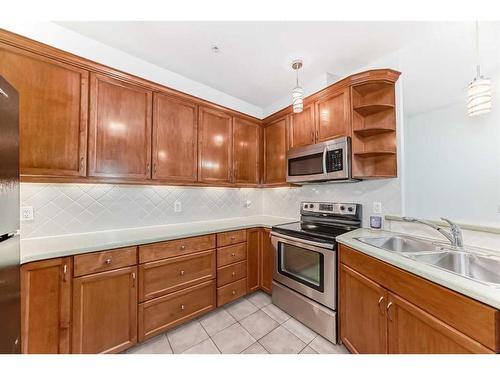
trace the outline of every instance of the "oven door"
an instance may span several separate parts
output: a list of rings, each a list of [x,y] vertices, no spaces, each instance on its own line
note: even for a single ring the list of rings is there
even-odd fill
[[[336,309],[336,254],[335,246],[331,244],[318,243],[313,241],[299,239],[279,233],[272,232],[271,239],[274,250],[275,264],[273,274],[273,279],[278,282],[308,297],[317,302],[334,310]]]

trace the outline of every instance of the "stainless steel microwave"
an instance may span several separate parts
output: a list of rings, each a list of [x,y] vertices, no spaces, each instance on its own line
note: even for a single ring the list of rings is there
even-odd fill
[[[354,182],[358,180],[352,179],[351,156],[351,141],[350,137],[342,137],[316,144],[296,148],[288,151],[287,156],[287,182],[297,184],[328,182]]]

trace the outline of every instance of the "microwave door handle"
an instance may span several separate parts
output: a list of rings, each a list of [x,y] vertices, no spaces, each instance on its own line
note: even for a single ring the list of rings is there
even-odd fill
[[[326,161],[328,148],[326,147],[325,146],[323,153],[323,173],[326,175],[328,173],[327,168],[327,163]]]

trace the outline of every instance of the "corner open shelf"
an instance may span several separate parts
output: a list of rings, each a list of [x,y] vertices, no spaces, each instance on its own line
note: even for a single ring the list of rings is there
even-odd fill
[[[385,178],[397,176],[396,118],[395,101],[395,81],[374,81],[351,86],[352,124],[352,140],[353,178]]]

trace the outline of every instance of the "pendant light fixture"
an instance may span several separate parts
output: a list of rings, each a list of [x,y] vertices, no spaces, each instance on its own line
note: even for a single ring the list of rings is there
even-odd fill
[[[296,72],[296,86],[293,88],[292,93],[292,98],[293,112],[295,113],[299,113],[303,111],[303,89],[300,85],[299,87],[298,77],[298,73],[299,69],[301,69],[303,65],[302,60],[298,59],[299,60],[294,60],[292,63],[292,67]]]
[[[491,79],[481,76],[479,57],[479,25],[476,20],[475,31],[476,69],[476,76],[468,86],[468,97],[467,110],[469,116],[475,116],[490,112],[492,107]]]

